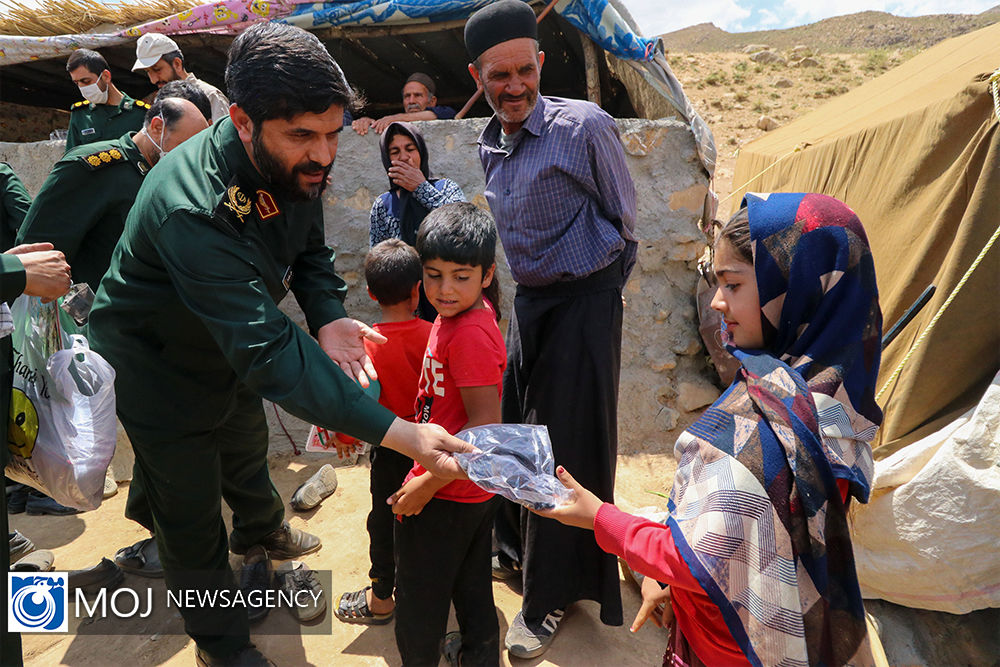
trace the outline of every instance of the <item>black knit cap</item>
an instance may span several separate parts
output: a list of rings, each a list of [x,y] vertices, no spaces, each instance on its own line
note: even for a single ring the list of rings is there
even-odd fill
[[[519,38],[537,39],[537,23],[535,13],[526,2],[519,0],[499,0],[475,12],[466,23],[464,37],[470,60],[474,61],[487,50],[500,43]]]

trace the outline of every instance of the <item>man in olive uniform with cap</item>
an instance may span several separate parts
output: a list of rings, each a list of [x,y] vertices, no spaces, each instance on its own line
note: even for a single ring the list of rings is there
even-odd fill
[[[66,145],[66,152],[80,145],[107,139],[114,139],[130,131],[138,131],[142,126],[145,114],[149,107],[147,103],[134,99],[118,90],[112,81],[112,77],[106,61],[99,53],[86,49],[78,49],[71,54],[67,62],[66,68],[74,84],[78,86],[85,100],[72,105]]]
[[[91,312],[90,333],[94,347],[116,367],[118,413],[132,442],[150,508],[167,584],[172,590],[235,591],[236,583],[228,562],[229,548],[240,555],[259,543],[279,558],[290,558],[311,537],[283,523],[283,504],[270,481],[267,464],[268,433],[261,397],[274,401],[303,420],[397,450],[421,462],[444,479],[463,476],[450,452],[473,449],[439,428],[405,422],[368,397],[348,373],[366,385],[375,372],[364,351],[364,339],[385,340],[360,322],[347,317],[342,303],[347,285],[334,273],[334,254],[325,244],[321,194],[328,181],[351,90],[337,64],[315,36],[292,26],[267,22],[253,25],[233,41],[225,75],[232,102],[230,117],[185,143],[157,167],[157,180],[142,186]],[[187,632],[195,639],[200,664],[270,664],[250,643],[247,610],[239,607],[181,607]],[[296,296],[315,341],[276,307],[290,289]],[[228,540],[220,510],[223,497],[234,511],[233,530]],[[270,492],[259,493],[263,479]]]
[[[218,88],[198,78],[186,70],[184,56],[176,42],[166,35],[159,33],[146,33],[138,39],[136,47],[136,60],[132,68],[133,72],[141,70],[145,71],[151,83],[161,88],[169,82],[183,80],[196,84],[207,96],[211,105],[211,123],[229,116],[229,100]]]
[[[495,220],[517,288],[507,336],[508,361],[504,378],[502,412],[504,422],[546,424],[555,460],[604,500],[612,503],[617,455],[617,410],[623,308],[622,289],[635,261],[637,246],[635,235],[636,195],[614,119],[594,104],[585,101],[541,96],[538,89],[545,55],[538,50],[536,17],[529,5],[518,0],[498,0],[475,13],[465,25],[465,42],[471,59],[470,72],[495,114],[479,137],[479,152],[486,178],[484,193]],[[601,621],[612,626],[623,623],[616,557],[601,551],[591,533],[530,514],[526,509],[508,502],[502,505],[495,520],[496,556],[494,576],[522,577],[523,607],[511,622],[505,641],[512,657],[535,658],[550,646],[567,606],[581,599],[599,602]]]
[[[87,283],[95,292],[110,264],[112,253],[121,235],[126,219],[145,176],[161,156],[208,126],[208,121],[194,103],[181,97],[174,97],[167,88],[157,98],[147,113],[143,128],[138,132],[130,132],[116,139],[97,142],[73,149],[56,163],[31,206],[18,234],[18,243],[49,242],[64,253],[78,283]],[[194,91],[204,99],[204,95],[196,87]]]
[[[0,217],[0,252],[4,252],[13,246],[19,228],[31,205],[32,201],[21,180],[7,162],[0,162]]]

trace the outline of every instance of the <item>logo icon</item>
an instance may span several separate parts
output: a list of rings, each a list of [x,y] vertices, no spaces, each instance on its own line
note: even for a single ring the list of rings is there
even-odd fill
[[[67,573],[53,572],[54,573],[22,575],[8,572],[8,631],[26,633],[67,632]]]

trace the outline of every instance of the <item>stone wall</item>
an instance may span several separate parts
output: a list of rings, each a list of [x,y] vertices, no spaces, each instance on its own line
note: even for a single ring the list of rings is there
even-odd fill
[[[719,392],[711,383],[704,350],[698,337],[693,293],[697,278],[694,264],[704,245],[697,224],[708,183],[699,165],[692,136],[684,124],[670,120],[655,121],[628,119],[618,121],[638,196],[639,261],[626,287],[620,398],[620,452],[625,453],[665,451],[671,449],[677,427],[688,424],[690,413],[715,399]],[[378,154],[378,135],[358,136],[347,129],[341,137],[332,186],[325,193],[325,214],[328,243],[336,250],[338,270],[350,286],[346,307],[353,317],[369,322],[377,320],[377,307],[364,290],[362,262],[368,247],[368,216],[372,200],[389,186]],[[486,119],[421,123],[430,152],[432,173],[457,181],[471,201],[485,207],[483,175],[475,144]],[[11,163],[33,196],[40,187],[52,163],[62,154],[62,143],[49,141],[26,144],[0,143],[0,159]],[[270,404],[267,408],[272,424],[272,446],[290,448],[281,424],[298,445],[304,442],[308,426],[282,411],[280,425]],[[499,258],[504,310],[509,310],[513,289],[503,258]],[[282,306],[296,321],[303,321],[293,299],[287,299]],[[567,401],[572,406],[572,387],[567,390]]]

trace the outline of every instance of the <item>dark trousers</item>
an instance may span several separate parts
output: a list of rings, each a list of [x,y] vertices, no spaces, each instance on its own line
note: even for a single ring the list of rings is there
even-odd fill
[[[229,543],[220,509],[223,497],[233,511],[232,543],[247,548],[281,525],[284,515],[283,503],[270,479],[267,464],[268,429],[260,398],[242,387],[232,410],[213,431],[178,434],[169,430],[172,425],[166,423],[161,430],[148,430],[131,425],[126,415],[120,415],[135,452],[140,492],[150,525],[140,522],[155,533],[168,588],[177,589],[235,590],[237,586],[229,561]],[[203,650],[220,658],[249,643],[249,625],[245,608],[181,608],[187,632]]]
[[[371,566],[369,573],[373,595],[381,599],[388,599],[393,593],[395,586],[394,526],[395,516],[386,500],[402,486],[406,476],[413,466],[413,461],[404,455],[384,447],[372,447],[371,452],[370,490],[372,497],[372,508],[367,518],[367,529],[370,541],[369,551]]]
[[[396,641],[404,666],[438,665],[440,657],[439,645],[446,632],[450,606],[453,602],[462,637],[462,662],[469,665],[500,665],[499,627],[494,603],[490,562],[491,544],[490,536],[497,498],[481,503],[460,503],[433,498],[418,515],[405,517],[395,523],[396,573]]]
[[[9,410],[12,382],[12,351],[10,335],[0,338],[0,424],[4,425],[3,432],[6,436],[9,418]],[[4,667],[22,665],[21,640],[19,633],[8,633],[6,621],[0,629],[0,664]],[[7,574],[10,564],[9,543],[7,549],[1,549],[0,562],[3,568],[0,572],[0,598],[6,605],[9,595]],[[3,502],[2,513],[3,535],[9,536],[5,493]],[[0,462],[5,468],[8,452],[4,442],[0,451]]]
[[[508,362],[503,384],[502,413],[503,422],[543,424],[548,427],[556,465],[562,465],[583,485],[607,502],[613,502],[617,449],[617,407],[620,366],[622,314],[621,287],[623,280],[619,261],[585,279],[541,288],[518,287],[507,336]],[[540,517],[509,501],[504,501],[496,517],[495,538],[498,552],[508,560],[521,563],[524,595],[522,609],[526,618],[537,622],[550,612],[580,599],[596,600],[601,606],[601,620],[608,625],[622,624],[622,611],[616,558],[598,548],[593,533]]]

